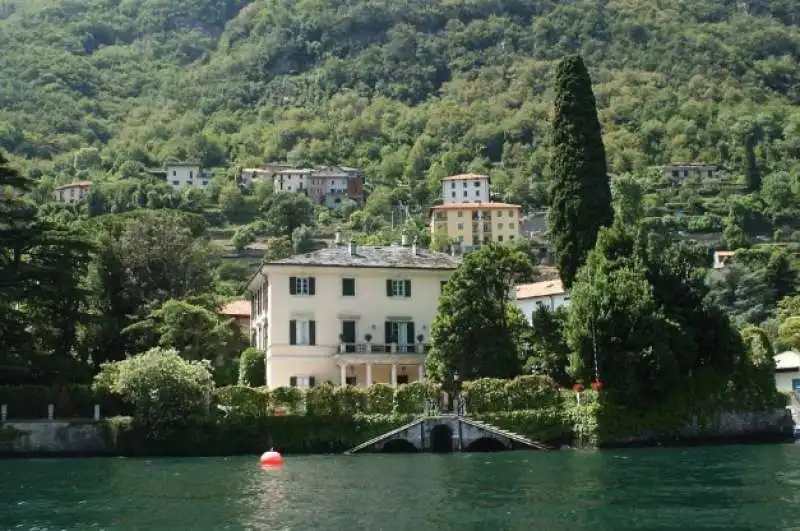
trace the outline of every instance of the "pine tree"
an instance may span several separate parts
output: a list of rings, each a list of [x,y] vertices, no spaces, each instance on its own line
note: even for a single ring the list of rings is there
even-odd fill
[[[552,127],[552,138],[551,175],[549,227],[551,241],[554,246],[559,274],[566,288],[570,287],[588,252],[594,247],[600,227],[610,225],[613,221],[613,208],[604,147],[590,77],[581,57],[574,54],[563,59],[556,68],[556,88],[555,109]]]

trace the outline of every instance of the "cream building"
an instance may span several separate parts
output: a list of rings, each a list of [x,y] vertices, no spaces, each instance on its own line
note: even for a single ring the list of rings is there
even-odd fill
[[[266,381],[269,388],[289,385],[305,388],[324,382],[364,386],[379,382],[395,385],[424,379],[424,356],[431,325],[436,315],[438,299],[442,288],[457,266],[457,258],[408,246],[362,247],[349,243],[264,264],[248,284],[251,301],[251,333],[255,346],[266,351]]]
[[[76,181],[69,184],[56,188],[54,192],[54,196],[57,201],[65,203],[74,203],[79,201],[88,196],[91,189],[92,183],[91,181]]]
[[[209,177],[202,172],[199,163],[168,160],[164,166],[164,170],[167,182],[174,188],[179,189],[186,187],[190,187],[205,188],[209,183]]]
[[[490,242],[507,242],[516,240],[520,237],[522,229],[522,213],[520,205],[501,203],[454,203],[438,205],[431,208],[431,232],[434,237],[441,236],[460,243],[465,250]]]

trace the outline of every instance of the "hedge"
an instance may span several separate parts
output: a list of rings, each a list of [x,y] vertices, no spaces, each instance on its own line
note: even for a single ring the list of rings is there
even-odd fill
[[[406,415],[301,416],[227,417],[216,420],[212,418],[197,422],[173,434],[167,441],[153,441],[148,439],[145,429],[129,418],[115,418],[106,420],[106,429],[110,447],[116,455],[131,456],[203,456],[249,454],[258,454],[272,448],[285,454],[340,453],[381,434],[410,422],[414,417]]]
[[[9,419],[40,419],[47,418],[49,404],[54,404],[54,417],[59,419],[92,418],[94,413],[94,405],[99,404],[102,417],[132,414],[133,408],[129,405],[124,403],[119,396],[99,391],[95,391],[88,385],[71,384],[59,387],[52,387],[31,385],[15,386],[0,386],[0,404],[7,405],[7,414]]]
[[[468,413],[482,413],[525,410],[551,407],[561,403],[562,391],[550,377],[537,375],[527,375],[510,380],[487,378],[478,379],[464,383],[463,390],[468,402]]]

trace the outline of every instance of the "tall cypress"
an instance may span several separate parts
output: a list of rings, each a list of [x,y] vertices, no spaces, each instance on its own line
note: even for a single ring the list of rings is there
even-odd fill
[[[570,287],[588,252],[594,247],[600,227],[610,225],[614,221],[610,186],[606,163],[606,157],[590,77],[582,59],[578,54],[563,59],[556,68],[556,92],[552,130],[551,177],[549,227],[550,240],[554,247],[560,277],[566,288]]]

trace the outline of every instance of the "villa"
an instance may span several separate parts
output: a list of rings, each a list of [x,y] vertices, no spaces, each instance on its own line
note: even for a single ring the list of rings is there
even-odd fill
[[[365,387],[377,382],[396,385],[424,379],[424,358],[431,325],[436,315],[438,299],[442,288],[458,265],[458,258],[445,254],[419,249],[414,245],[395,245],[379,247],[359,247],[353,242],[263,264],[247,286],[251,299],[251,334],[253,345],[266,351],[266,381],[269,388],[289,385],[305,389],[324,382]]]

